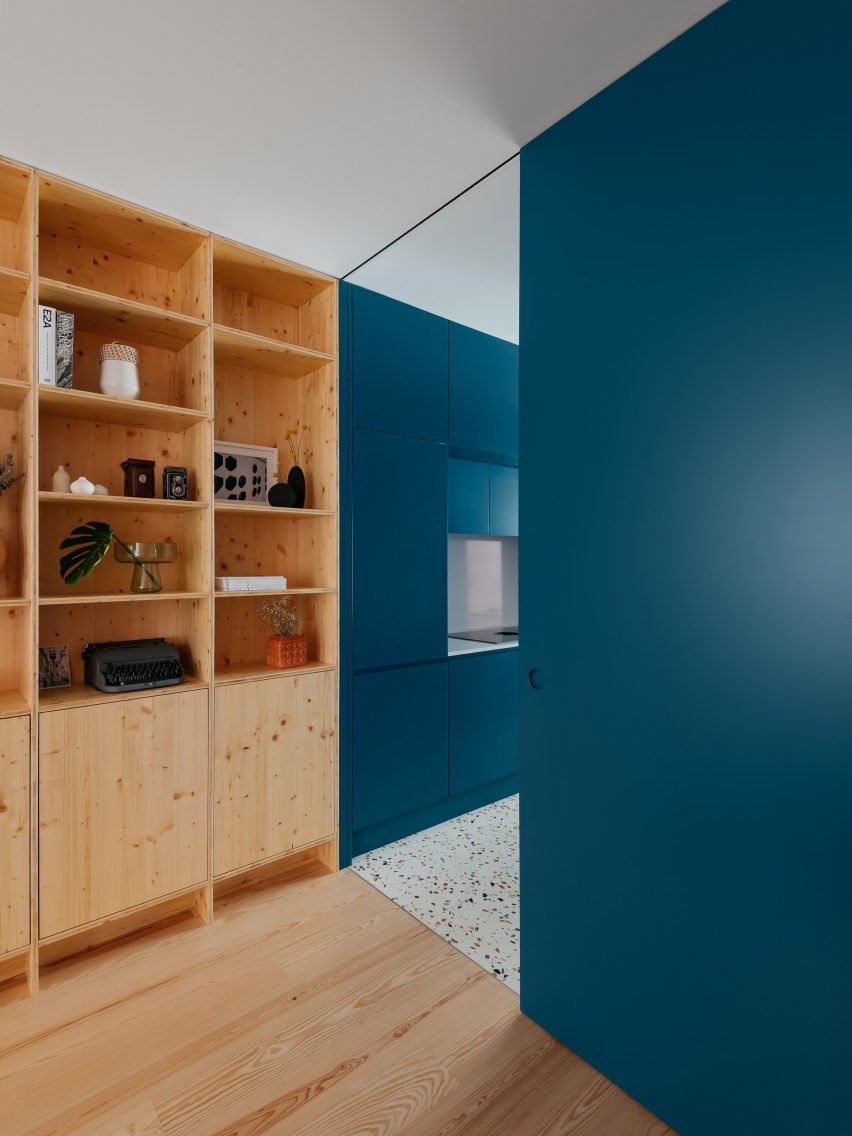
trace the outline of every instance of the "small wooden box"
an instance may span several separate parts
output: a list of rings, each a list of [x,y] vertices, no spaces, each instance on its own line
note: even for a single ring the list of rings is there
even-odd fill
[[[274,635],[267,638],[267,649],[266,662],[268,666],[281,669],[303,666],[308,664],[307,639],[302,636],[292,636]]]

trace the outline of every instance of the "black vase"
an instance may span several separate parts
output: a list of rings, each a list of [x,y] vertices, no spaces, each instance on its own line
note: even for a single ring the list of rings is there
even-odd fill
[[[287,483],[295,493],[295,500],[293,508],[303,508],[305,503],[306,487],[304,472],[298,465],[292,467],[288,475]]]

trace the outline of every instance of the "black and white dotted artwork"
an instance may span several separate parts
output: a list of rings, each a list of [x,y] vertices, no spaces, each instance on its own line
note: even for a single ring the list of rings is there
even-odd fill
[[[214,499],[219,500],[266,504],[268,488],[272,480],[267,458],[226,450],[218,445],[214,452]]]

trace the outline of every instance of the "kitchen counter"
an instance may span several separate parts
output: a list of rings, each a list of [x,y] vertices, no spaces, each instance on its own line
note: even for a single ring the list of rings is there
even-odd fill
[[[477,653],[500,651],[510,649],[516,649],[518,645],[518,638],[498,644],[484,643],[470,640],[448,637],[448,657]]]

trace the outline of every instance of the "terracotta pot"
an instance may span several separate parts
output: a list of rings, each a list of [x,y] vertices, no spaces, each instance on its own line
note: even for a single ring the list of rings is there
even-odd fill
[[[304,636],[294,636],[274,635],[267,638],[267,647],[266,662],[268,666],[280,669],[284,669],[306,665],[308,661],[307,640]]]

